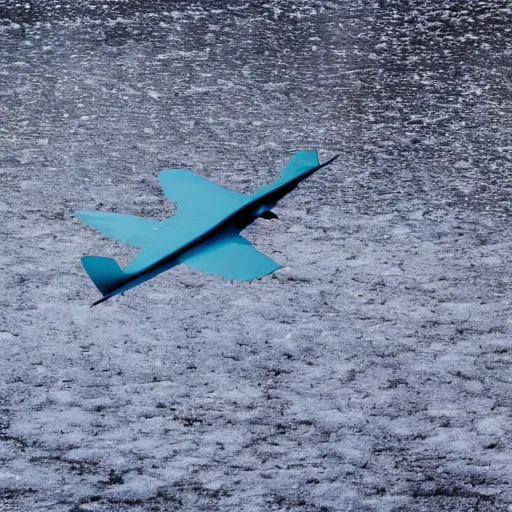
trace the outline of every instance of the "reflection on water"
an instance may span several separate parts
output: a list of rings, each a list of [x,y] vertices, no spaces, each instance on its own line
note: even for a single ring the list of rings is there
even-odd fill
[[[370,5],[366,2],[296,2],[292,9],[277,2],[233,2],[219,7],[218,2],[177,3],[144,1],[64,3],[57,2],[5,3],[0,7],[2,46],[0,53],[4,126],[0,138],[9,158],[46,167],[49,173],[71,167],[94,180],[97,168],[113,168],[123,172],[153,172],[157,165],[194,163],[201,168],[215,156],[236,174],[242,161],[270,164],[288,150],[311,147],[342,152],[346,162],[358,167],[370,186],[385,196],[401,189],[401,197],[421,198],[505,212],[511,189],[510,169],[512,14],[509,2],[464,2],[382,1]],[[43,148],[31,145],[33,139],[49,141]],[[326,188],[340,186],[334,176]]]

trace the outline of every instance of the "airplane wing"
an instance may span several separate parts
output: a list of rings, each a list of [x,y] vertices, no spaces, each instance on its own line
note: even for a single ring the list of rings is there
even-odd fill
[[[225,188],[197,175],[186,169],[163,170],[158,177],[166,195],[179,205],[175,215],[164,221],[114,213],[91,211],[81,211],[75,212],[78,218],[108,237],[136,247],[144,247],[152,245],[155,241],[155,232],[162,230],[168,233],[179,245],[183,238],[182,234],[188,235],[197,228],[205,229],[210,224],[214,223],[215,219],[233,211],[244,204],[247,200],[247,196]]]
[[[206,241],[179,257],[178,260],[191,268],[230,279],[249,281],[262,277],[275,271],[281,267],[278,263],[257,250],[248,240],[239,235],[239,230],[233,227]]]
[[[229,190],[193,173],[187,169],[162,170],[159,175],[159,180],[166,196],[177,204],[177,210],[173,216],[159,223],[154,229],[159,235],[147,239],[138,255],[123,270],[128,273],[136,273],[176,250],[191,239],[214,227],[217,222],[246,203],[249,198],[243,194]]]
[[[188,223],[200,222],[206,219],[210,220],[222,216],[233,211],[247,202],[248,197],[243,194],[227,189],[193,173],[187,169],[162,170],[159,175],[159,180],[166,196],[177,204],[177,211],[174,217],[181,219],[187,219]]]
[[[79,219],[98,230],[107,237],[120,241],[135,247],[142,247],[149,243],[151,239],[159,228],[161,222],[153,219],[149,219],[133,216],[114,213],[93,211],[79,211],[75,213]]]
[[[79,219],[97,229],[103,234],[111,238],[142,249],[134,259],[123,271],[130,273],[135,273],[180,247],[192,237],[211,228],[221,219],[247,202],[247,196],[220,186],[186,169],[161,170],[159,179],[166,196],[177,203],[177,212],[171,217],[163,221],[113,213],[80,211],[76,214]]]

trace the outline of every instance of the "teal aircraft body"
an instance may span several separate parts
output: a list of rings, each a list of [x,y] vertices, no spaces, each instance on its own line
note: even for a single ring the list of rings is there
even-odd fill
[[[280,178],[248,195],[229,190],[199,176],[187,169],[162,170],[159,175],[159,180],[167,197],[177,203],[177,211],[173,216],[163,221],[113,213],[80,211],[76,213],[78,218],[109,237],[141,249],[137,256],[122,270],[115,259],[97,256],[86,256],[81,259],[87,273],[103,296],[91,305],[98,304],[117,294],[122,293],[180,264],[185,264],[194,269],[226,278],[247,281],[251,281],[271,273],[280,268],[279,264],[260,252],[246,239],[239,235],[242,230],[259,217],[268,219],[277,218],[271,210],[279,200],[295,188],[303,180],[319,169],[333,162],[337,156],[320,165],[316,151],[300,151],[295,153],[283,169]]]

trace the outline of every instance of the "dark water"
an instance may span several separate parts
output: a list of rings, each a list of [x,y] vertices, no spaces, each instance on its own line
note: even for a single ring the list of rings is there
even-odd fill
[[[228,174],[247,167],[264,173],[281,153],[305,147],[340,153],[351,175],[380,200],[364,205],[365,210],[380,211],[395,207],[399,197],[386,197],[400,188],[402,199],[426,201],[437,207],[463,206],[507,214],[512,184],[510,176],[512,11],[509,2],[324,2],[270,3],[97,2],[73,3],[49,2],[1,3],[1,132],[3,172],[7,182],[17,181],[34,166],[45,169],[44,173],[78,174],[94,180],[97,168],[110,169],[123,176],[131,168],[154,173],[158,166],[180,165],[221,166]],[[325,186],[343,186],[343,178]]]

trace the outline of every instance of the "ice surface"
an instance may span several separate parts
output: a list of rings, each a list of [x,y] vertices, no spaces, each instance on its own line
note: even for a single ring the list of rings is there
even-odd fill
[[[166,2],[157,0],[0,2],[0,349],[0,511],[321,511],[509,511],[512,505],[511,366],[511,99],[512,13],[508,1],[360,2],[299,0],[295,2]],[[341,152],[335,164],[316,173],[276,209],[280,221],[259,221],[243,234],[260,250],[286,266],[273,275],[251,284],[233,283],[179,267],[106,304],[88,309],[98,294],[79,265],[82,254],[110,255],[126,265],[134,253],[83,226],[74,216],[75,210],[99,210],[164,219],[174,211],[157,184],[160,168],[187,167],[221,185],[245,193],[273,180],[294,150],[319,148],[322,160]]]

